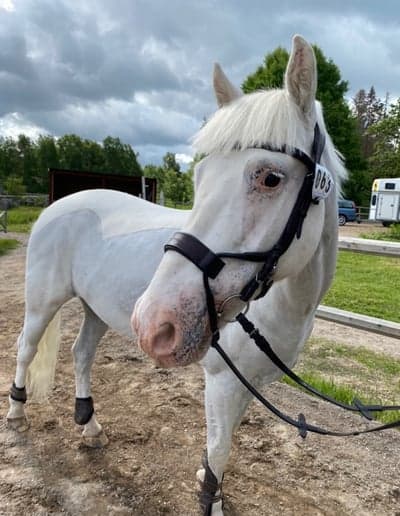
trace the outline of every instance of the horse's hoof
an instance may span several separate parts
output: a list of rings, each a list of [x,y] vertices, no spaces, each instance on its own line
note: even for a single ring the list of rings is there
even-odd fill
[[[212,507],[211,516],[224,516],[224,514],[222,506],[222,501],[215,502],[217,503],[212,504]]]
[[[7,424],[8,428],[21,433],[27,431],[29,427],[28,419],[24,416],[21,417],[13,418],[7,418]]]
[[[91,448],[101,448],[105,447],[108,443],[109,441],[106,435],[102,430],[100,433],[95,436],[87,436],[83,435],[82,438],[84,445]]]
[[[222,500],[220,500],[212,504],[211,516],[224,516],[223,509],[223,505]],[[205,475],[205,470],[206,469],[202,468],[196,472],[196,478],[198,482],[201,489],[203,488],[203,486]]]

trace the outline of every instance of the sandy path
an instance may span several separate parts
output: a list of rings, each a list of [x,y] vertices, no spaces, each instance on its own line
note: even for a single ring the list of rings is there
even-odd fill
[[[205,444],[205,427],[203,409],[203,378],[199,366],[165,371],[158,369],[136,349],[133,343],[109,331],[99,348],[93,373],[93,389],[97,413],[110,439],[110,445],[102,450],[88,450],[80,444],[79,431],[72,420],[74,397],[72,362],[69,349],[80,325],[80,308],[78,302],[70,302],[63,310],[63,343],[57,370],[56,383],[50,406],[27,405],[32,428],[26,434],[16,434],[6,429],[4,419],[0,424],[0,516],[30,515],[157,515],[166,514],[186,516],[198,514],[194,476]],[[225,477],[226,515],[260,516],[264,515],[329,516],[400,516],[399,434],[393,431],[345,440],[311,435],[303,443],[294,430],[279,422],[254,402],[234,438],[231,457]],[[23,276],[25,248],[21,248],[0,259],[0,411],[3,416],[7,409],[7,394],[15,366],[15,341],[23,318]],[[293,416],[303,411],[311,422],[339,429],[364,425],[360,418],[345,414],[277,382],[266,390],[270,399]],[[327,335],[328,329],[317,324],[316,331]],[[338,328],[332,328],[332,336],[338,337]]]

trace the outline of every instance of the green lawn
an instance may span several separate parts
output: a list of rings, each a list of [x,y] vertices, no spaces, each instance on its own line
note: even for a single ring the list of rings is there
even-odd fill
[[[10,209],[7,213],[7,230],[10,232],[17,232],[26,233],[30,232],[32,226],[40,214],[43,208],[39,207],[35,207],[21,206],[21,207]]]
[[[367,404],[400,405],[400,384],[399,380],[400,366],[400,361],[380,353],[376,353],[362,347],[353,347],[340,344],[324,339],[311,338],[307,344],[299,362],[296,366],[295,370],[305,381],[336,400],[351,404],[354,398],[360,399]],[[390,411],[383,413],[376,413],[376,419],[386,423],[400,419],[400,411]],[[288,377],[284,377],[282,381],[298,388]]]
[[[342,309],[393,321],[400,322],[400,262],[398,258],[389,258],[342,251],[338,257],[337,272],[332,286],[323,300],[322,304]]]
[[[11,250],[15,249],[19,246],[19,242],[17,240],[13,239],[0,239],[0,256],[4,255]]]

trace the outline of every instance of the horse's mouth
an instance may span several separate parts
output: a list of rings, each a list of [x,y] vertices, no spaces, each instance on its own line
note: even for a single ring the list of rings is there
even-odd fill
[[[164,356],[153,356],[149,355],[153,360],[156,366],[162,368],[185,367],[194,363],[201,361],[207,353],[211,343],[211,339],[208,337],[203,340],[199,345],[194,348],[190,346],[184,346],[173,352],[172,354]]]

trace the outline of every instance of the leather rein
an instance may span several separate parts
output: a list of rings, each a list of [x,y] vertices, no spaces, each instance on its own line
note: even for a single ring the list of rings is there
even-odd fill
[[[307,171],[288,220],[276,244],[266,252],[222,253],[215,253],[194,236],[183,232],[176,232],[164,247],[165,251],[174,251],[184,256],[202,271],[207,307],[212,335],[211,345],[220,355],[242,384],[268,409],[278,417],[298,429],[300,437],[306,438],[307,432],[336,436],[351,436],[383,430],[400,426],[400,420],[367,429],[342,432],[325,429],[308,423],[301,412],[296,420],[283,413],[261,395],[243,376],[219,344],[218,318],[222,316],[224,308],[231,300],[237,298],[247,306],[244,311],[239,313],[232,322],[237,321],[262,352],[284,373],[304,389],[320,398],[344,409],[359,413],[369,420],[373,420],[373,413],[391,410],[400,410],[400,406],[364,405],[359,399],[354,399],[352,405],[342,403],[320,392],[300,378],[289,368],[282,361],[275,353],[268,342],[245,316],[250,301],[265,296],[273,284],[273,276],[280,258],[287,250],[295,238],[300,239],[304,220],[312,203],[316,204],[330,194],[333,184],[333,180],[328,170],[319,163],[325,146],[325,138],[316,123],[314,131],[314,139],[312,147],[312,158],[297,148],[288,149],[284,146],[279,148],[263,144],[253,147],[289,155],[303,163]],[[238,259],[262,264],[260,270],[243,288],[239,294],[232,295],[225,299],[217,311],[214,297],[208,279],[215,279],[226,264],[222,258]]]

